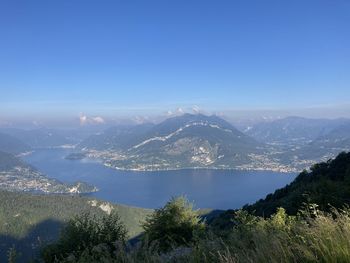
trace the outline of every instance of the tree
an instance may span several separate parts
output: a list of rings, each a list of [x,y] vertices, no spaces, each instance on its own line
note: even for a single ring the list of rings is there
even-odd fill
[[[193,206],[185,197],[179,197],[177,198],[173,198],[162,208],[156,209],[154,213],[146,219],[146,221],[143,225],[145,232],[145,238],[150,242],[157,242],[160,250],[164,252],[170,250],[171,248],[183,245],[188,245],[193,241],[194,231],[203,229],[204,225],[201,221],[197,211],[193,211]]]

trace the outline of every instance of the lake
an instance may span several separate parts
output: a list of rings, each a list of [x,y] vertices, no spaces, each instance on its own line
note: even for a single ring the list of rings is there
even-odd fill
[[[150,172],[120,171],[109,168],[94,160],[67,160],[63,158],[72,151],[68,149],[40,149],[29,155],[22,158],[50,177],[55,178],[63,182],[83,181],[98,187],[99,191],[89,195],[111,202],[147,208],[157,208],[162,206],[173,196],[184,195],[199,208],[211,208],[220,209],[239,208],[245,204],[254,202],[279,188],[283,187],[295,178],[296,174],[265,171],[207,170],[187,170]]]

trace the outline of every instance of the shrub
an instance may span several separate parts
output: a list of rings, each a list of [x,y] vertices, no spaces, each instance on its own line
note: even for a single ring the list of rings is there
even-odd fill
[[[200,222],[200,218],[197,212],[193,210],[193,206],[185,197],[180,197],[176,198],[172,198],[163,208],[158,209],[149,217],[148,217],[143,225],[145,232],[145,238],[150,242],[158,242],[159,250],[164,252],[176,247],[183,245],[189,245],[193,240],[194,236],[194,232],[202,230],[204,228],[204,224]]]
[[[192,210],[192,206],[184,197],[171,199],[164,207],[155,211],[153,216],[149,217],[144,225],[145,235],[143,240],[133,247],[125,246],[125,232],[116,214],[99,219],[85,215],[72,220],[64,230],[59,241],[45,250],[44,257],[45,262],[54,262],[87,263],[92,262],[125,263],[146,262],[151,263],[174,262],[211,262],[228,263],[273,262],[350,262],[350,209],[337,210],[333,208],[328,212],[319,211],[317,205],[309,204],[295,216],[287,215],[285,209],[279,208],[276,213],[267,218],[256,216],[242,210],[236,211],[231,229],[226,229],[225,234],[213,232],[209,226],[202,232],[204,225],[200,221],[197,212]]]
[[[125,226],[120,221],[120,219],[117,213],[114,212],[109,215],[105,215],[101,217],[97,217],[89,214],[84,214],[69,221],[63,230],[59,239],[56,243],[48,246],[43,250],[42,255],[45,262],[55,262],[55,260],[63,261],[68,258],[73,259],[79,259],[83,253],[99,245],[104,244],[104,248],[111,253],[115,248],[115,242],[120,242],[125,243],[127,232]]]

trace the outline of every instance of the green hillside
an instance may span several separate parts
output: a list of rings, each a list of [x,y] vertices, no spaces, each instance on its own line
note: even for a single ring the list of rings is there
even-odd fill
[[[109,211],[117,211],[127,228],[129,237],[133,237],[141,232],[140,222],[153,211],[145,209],[112,204],[91,198],[79,196],[57,195],[37,195],[22,193],[14,193],[0,190],[0,249],[3,253],[0,256],[0,262],[4,262],[4,254],[13,243],[24,255],[33,255],[38,252],[40,246],[57,238],[61,227],[69,219],[77,215],[87,212],[97,215],[102,215]]]
[[[325,162],[318,163],[312,166],[309,171],[304,171],[298,175],[294,181],[288,185],[268,195],[264,198],[251,205],[245,205],[242,209],[252,214],[259,216],[268,217],[276,212],[279,207],[284,208],[289,215],[296,215],[300,209],[304,209],[309,203],[317,204],[319,209],[323,211],[329,211],[333,208],[341,209],[345,205],[350,205],[350,153],[342,152],[336,158]],[[231,227],[234,219],[234,210],[228,210],[213,220],[212,224],[221,228]]]
[[[269,194],[266,198],[257,202],[253,205],[244,207],[245,209],[258,215],[264,215],[268,216],[275,212],[278,207],[282,207],[285,208],[288,214],[296,214],[301,207],[306,203],[314,203],[318,204],[320,209],[324,211],[329,210],[330,206],[338,208],[342,207],[345,204],[350,204],[350,153],[340,153],[335,159],[313,165],[310,172],[305,171],[299,174],[293,182],[285,187],[277,190],[273,194]]]

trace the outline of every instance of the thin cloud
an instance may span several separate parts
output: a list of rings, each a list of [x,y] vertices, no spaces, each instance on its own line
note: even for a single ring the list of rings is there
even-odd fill
[[[92,116],[90,117],[86,115],[81,114],[79,118],[80,124],[81,125],[91,125],[104,124],[105,122],[105,121],[102,117],[98,116]]]

